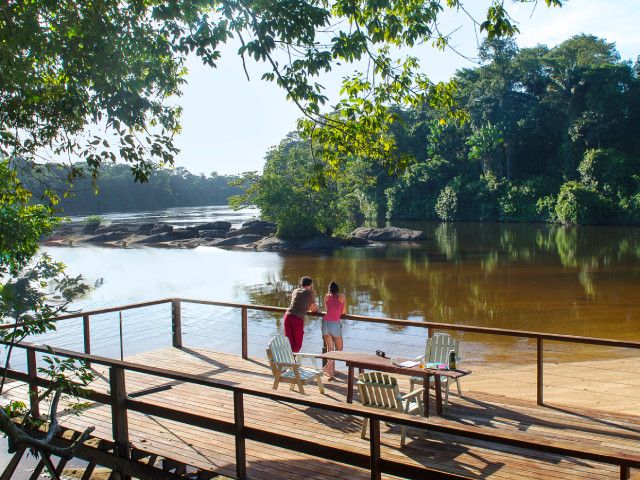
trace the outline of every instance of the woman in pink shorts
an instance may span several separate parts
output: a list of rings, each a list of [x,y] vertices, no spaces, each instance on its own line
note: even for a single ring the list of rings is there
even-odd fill
[[[344,294],[339,293],[339,287],[337,283],[332,281],[329,285],[328,292],[324,298],[326,313],[323,318],[322,325],[322,334],[328,352],[335,350],[342,351],[343,345],[341,315],[346,313],[346,298]],[[329,360],[324,368],[325,374],[331,378],[335,375],[335,361]]]

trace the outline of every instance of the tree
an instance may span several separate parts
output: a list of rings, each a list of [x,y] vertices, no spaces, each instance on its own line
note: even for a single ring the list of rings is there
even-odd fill
[[[259,176],[254,173],[248,174],[238,182],[246,186],[246,193],[232,198],[232,205],[239,207],[248,203],[260,207],[262,217],[277,224],[277,235],[282,238],[295,240],[308,238],[320,234],[330,235],[347,230],[351,225],[346,204],[349,195],[338,192],[336,182],[330,180],[320,188],[314,188],[313,182],[316,177],[316,170],[319,166],[309,143],[301,140],[295,134],[290,136],[268,152],[263,173]]]
[[[4,2],[0,8],[0,112],[0,150],[5,157],[20,156],[31,162],[50,152],[57,159],[82,157],[94,176],[102,163],[119,159],[131,164],[135,179],[145,181],[154,164],[172,163],[176,151],[171,136],[179,130],[179,108],[171,102],[185,81],[184,68],[186,57],[192,52],[213,68],[220,57],[220,46],[235,37],[240,43],[239,56],[266,64],[263,80],[276,82],[300,109],[303,116],[300,126],[307,139],[328,146],[321,152],[329,166],[335,166],[350,155],[400,161],[388,128],[398,118],[393,108],[427,102],[446,106],[456,114],[451,98],[453,86],[432,83],[419,69],[418,60],[408,56],[396,64],[389,47],[402,48],[429,41],[445,49],[449,38],[438,31],[438,16],[446,9],[465,15],[461,0],[422,2],[357,0],[249,2],[200,0],[124,2],[114,0],[57,2],[39,1]],[[368,57],[372,68],[364,74],[357,73],[344,80],[341,99],[331,112],[322,112],[327,99],[317,78],[338,64],[359,62]],[[512,35],[518,31],[500,0],[487,0],[488,7],[480,28],[491,38]],[[545,0],[546,5],[562,5],[562,0]],[[73,169],[68,177],[72,180],[82,172]]]
[[[64,273],[64,265],[53,261],[45,254],[34,260],[41,235],[49,233],[58,220],[51,216],[50,209],[42,205],[30,205],[30,193],[22,186],[15,173],[5,161],[0,161],[0,280],[0,317],[4,323],[12,323],[12,328],[1,330],[0,337],[7,348],[5,362],[0,372],[0,396],[3,392],[10,360],[14,346],[30,335],[36,335],[55,328],[53,319],[66,310],[70,301],[88,290],[81,277],[70,277]],[[8,437],[10,454],[21,448],[29,448],[37,455],[41,455],[52,477],[59,478],[49,460],[50,453],[69,459],[78,446],[84,442],[93,429],[87,429],[68,449],[57,448],[51,445],[51,440],[60,430],[57,420],[57,407],[62,394],[78,394],[78,389],[92,381],[93,376],[86,366],[71,359],[63,360],[46,356],[44,360],[48,365],[39,370],[52,381],[52,386],[39,396],[38,400],[51,399],[48,433],[43,440],[28,433],[26,429],[40,424],[41,420],[21,402],[11,402],[0,407],[0,430]],[[20,427],[12,421],[13,416],[21,416]]]

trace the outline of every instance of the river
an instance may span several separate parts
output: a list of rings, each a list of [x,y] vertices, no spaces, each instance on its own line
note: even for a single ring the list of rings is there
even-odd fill
[[[126,304],[166,297],[181,297],[287,306],[290,292],[302,274],[313,276],[321,297],[331,279],[337,281],[348,298],[349,312],[367,315],[623,339],[637,339],[640,335],[640,237],[638,228],[616,227],[587,227],[571,228],[544,224],[416,223],[408,225],[425,230],[427,241],[410,244],[391,244],[383,247],[345,248],[329,253],[277,253],[231,250],[203,247],[190,250],[147,248],[120,249],[85,246],[72,248],[48,247],[43,250],[65,263],[72,274],[83,274],[92,284],[100,279],[103,283],[75,306],[82,309]],[[185,344],[239,352],[239,313],[226,308],[183,306]],[[345,344],[366,351],[381,349],[406,356],[424,348],[423,329],[396,329],[383,325],[366,325],[346,322]],[[123,313],[124,355],[170,344],[170,326],[167,305]],[[157,212],[103,216],[105,221],[160,219],[181,226],[223,218],[238,224],[257,215],[257,210],[234,212],[224,207],[199,207]],[[509,338],[461,334],[463,357],[476,361],[491,361],[513,357],[533,362],[533,357],[513,355],[520,351],[533,351],[531,342]],[[117,314],[97,316],[92,325],[94,352],[112,356],[120,355]],[[267,339],[281,327],[278,316],[257,313],[250,316],[250,353],[262,356]],[[60,346],[81,348],[79,322],[68,321],[48,340]],[[320,344],[319,319],[308,319],[304,349],[317,352]]]

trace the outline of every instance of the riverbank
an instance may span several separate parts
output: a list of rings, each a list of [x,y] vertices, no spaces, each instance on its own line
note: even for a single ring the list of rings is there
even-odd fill
[[[98,219],[63,224],[41,242],[47,246],[70,247],[86,244],[100,245],[117,248],[130,248],[140,246],[148,246],[164,248],[182,248],[190,249],[202,246],[226,248],[240,248],[260,251],[321,250],[331,250],[346,246],[375,246],[383,242],[406,241],[416,241],[424,239],[423,231],[394,227],[372,228],[356,228],[348,238],[339,238],[326,235],[320,235],[307,239],[298,241],[282,239],[276,236],[276,225],[267,221],[256,219],[246,221],[235,228],[231,222],[218,220],[177,228],[170,224],[162,222],[115,222],[104,225]]]

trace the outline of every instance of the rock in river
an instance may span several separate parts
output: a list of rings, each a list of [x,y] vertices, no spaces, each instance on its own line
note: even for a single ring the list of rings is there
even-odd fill
[[[241,227],[237,229],[228,231],[227,237],[234,237],[234,236],[250,234],[253,235],[258,235],[262,237],[275,233],[276,229],[276,225],[270,222],[261,220],[254,220],[243,223]]]
[[[258,241],[262,238],[260,235],[248,234],[242,234],[244,235],[239,235],[212,241],[207,243],[209,244],[207,245],[224,247],[225,246],[229,246],[244,245]]]
[[[225,221],[216,221],[212,222],[209,222],[202,224],[197,225],[198,230],[200,231],[207,230],[205,231],[213,230],[217,230],[226,232],[226,231],[230,230],[231,226],[231,222]]]
[[[371,228],[364,227],[360,227],[351,232],[352,237],[364,239],[371,241],[412,241],[424,239],[423,231],[395,227]]]

